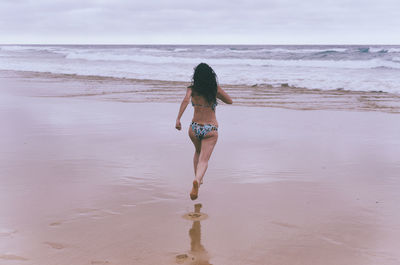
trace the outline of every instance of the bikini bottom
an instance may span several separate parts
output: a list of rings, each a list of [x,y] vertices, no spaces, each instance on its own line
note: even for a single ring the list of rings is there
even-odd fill
[[[218,131],[218,127],[215,126],[211,124],[204,124],[204,125],[196,123],[197,122],[192,122],[191,125],[191,127],[196,137],[200,140],[201,140],[210,132],[214,130],[214,131]]]

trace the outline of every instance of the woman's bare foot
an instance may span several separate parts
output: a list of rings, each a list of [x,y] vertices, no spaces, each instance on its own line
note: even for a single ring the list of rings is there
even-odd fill
[[[197,199],[198,196],[199,184],[197,180],[194,180],[193,183],[193,187],[191,192],[190,195],[191,200],[193,200]]]

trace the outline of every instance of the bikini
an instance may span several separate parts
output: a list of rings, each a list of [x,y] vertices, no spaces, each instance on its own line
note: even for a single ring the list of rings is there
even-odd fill
[[[202,140],[209,132],[214,131],[218,131],[218,127],[214,126],[216,125],[208,124],[201,124],[192,121],[191,123],[191,127],[196,137],[200,140]],[[217,105],[216,101],[213,105],[206,105],[196,104],[191,101],[193,107],[195,106],[206,107],[210,107],[214,112]]]

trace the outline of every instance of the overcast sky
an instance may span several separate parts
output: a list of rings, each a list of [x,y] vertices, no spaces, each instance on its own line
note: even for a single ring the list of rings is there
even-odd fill
[[[160,0],[0,0],[0,43],[58,43],[161,44],[400,44],[400,0],[244,0],[172,0],[168,1]]]

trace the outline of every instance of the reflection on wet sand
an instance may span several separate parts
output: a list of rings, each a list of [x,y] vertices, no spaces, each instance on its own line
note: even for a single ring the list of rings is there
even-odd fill
[[[178,264],[185,264],[208,265],[212,265],[209,261],[210,258],[207,251],[201,243],[201,226],[200,221],[207,218],[206,214],[200,212],[201,208],[202,208],[202,204],[194,204],[194,212],[184,215],[184,219],[194,220],[191,228],[189,231],[190,241],[191,239],[190,255],[184,254],[176,256],[176,260]]]
[[[207,251],[206,251],[204,247],[201,243],[201,225],[199,220],[195,221],[193,221],[192,227],[189,231],[189,235],[191,240],[191,255],[192,253],[195,258],[193,263],[201,265],[206,265],[210,264],[209,261],[210,258]],[[202,206],[201,204],[197,204],[193,207],[195,208],[195,213],[200,213],[200,210]]]

